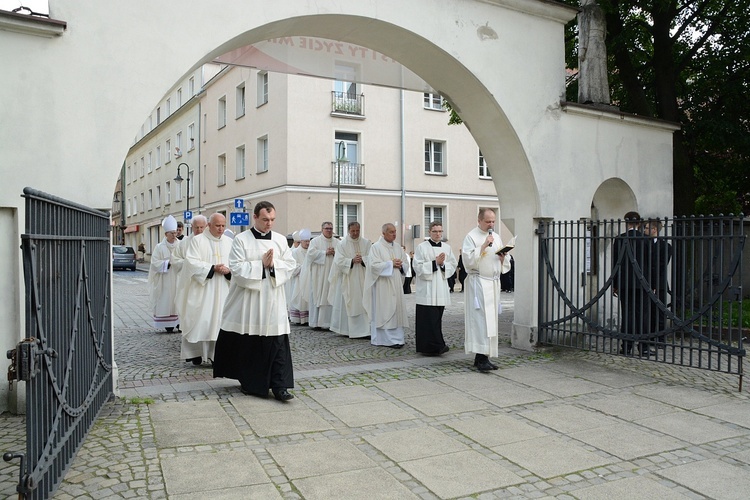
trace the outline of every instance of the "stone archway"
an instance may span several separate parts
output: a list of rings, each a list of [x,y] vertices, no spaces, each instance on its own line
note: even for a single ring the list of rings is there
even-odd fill
[[[671,205],[671,136],[674,126],[615,112],[564,103],[564,26],[578,10],[561,4],[539,0],[480,0],[446,4],[432,0],[385,0],[342,3],[331,0],[304,2],[269,2],[261,0],[224,3],[219,10],[209,2],[174,0],[112,3],[71,0],[50,4],[50,23],[18,22],[0,14],[0,55],[6,66],[0,91],[4,127],[0,142],[0,164],[5,181],[0,186],[0,230],[16,243],[24,229],[21,192],[25,185],[91,206],[109,208],[112,193],[101,186],[112,186],[136,130],[166,89],[192,69],[240,45],[286,35],[310,35],[358,43],[392,57],[414,71],[455,105],[487,159],[501,202],[501,218],[512,222],[518,248],[528,248],[528,259],[519,260],[516,275],[516,301],[513,342],[516,347],[529,348],[535,343],[535,217],[570,218],[587,217],[594,194],[605,179],[624,178],[652,212],[666,213]],[[3,247],[1,255],[15,269],[0,280],[2,314],[11,319],[1,347],[12,348],[22,330],[24,311],[19,247],[14,243]]]

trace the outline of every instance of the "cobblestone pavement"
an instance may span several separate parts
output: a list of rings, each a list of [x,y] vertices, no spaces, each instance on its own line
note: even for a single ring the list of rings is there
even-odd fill
[[[286,404],[242,396],[236,381],[212,378],[210,366],[195,367],[178,359],[180,335],[155,332],[146,309],[147,292],[144,273],[115,273],[115,341],[120,395],[105,406],[54,498],[150,498],[190,499],[205,498],[483,498],[746,498],[750,489],[750,399],[737,391],[737,377],[632,359],[566,350],[518,351],[509,347],[514,295],[504,295],[499,371],[483,375],[470,368],[472,357],[463,353],[463,294],[453,293],[454,304],[445,311],[444,332],[452,351],[442,358],[416,356],[409,334],[405,349],[393,350],[303,327],[294,327],[291,337],[296,381],[295,400]],[[0,444],[3,450],[23,449],[23,417],[0,418]],[[18,476],[17,463],[0,465],[0,495],[12,496]],[[414,298],[407,295],[413,325]]]

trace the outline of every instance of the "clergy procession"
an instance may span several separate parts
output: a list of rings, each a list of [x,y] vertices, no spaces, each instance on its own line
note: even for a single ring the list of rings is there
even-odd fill
[[[417,246],[411,259],[397,242],[397,227],[391,223],[382,224],[380,237],[373,243],[362,235],[360,222],[350,222],[342,239],[334,235],[332,222],[322,222],[320,234],[314,238],[307,227],[293,232],[291,247],[285,236],[272,230],[276,219],[275,206],[266,200],[254,205],[251,228],[235,236],[226,226],[226,217],[220,213],[194,217],[190,236],[183,237],[173,216],[163,219],[164,238],[153,251],[148,278],[154,328],[182,334],[180,359],[197,366],[205,364],[213,367],[213,376],[238,380],[242,393],[267,399],[270,393],[282,403],[293,399],[294,376],[289,324],[305,325],[317,332],[329,331],[352,339],[369,339],[371,345],[394,349],[405,347],[405,332],[410,328],[405,300],[406,277],[413,277],[416,308],[414,331],[416,352],[424,356],[441,356],[450,350],[442,334],[443,310],[451,304],[451,277],[458,271],[460,258],[467,274],[464,290],[464,351],[475,355],[473,366],[482,374],[498,368],[490,359],[498,355],[498,320],[500,312],[501,276],[510,270],[510,258],[500,251],[504,246],[494,231],[496,216],[492,209],[480,209],[476,227],[467,234],[457,255],[443,238],[442,222],[430,222],[428,238]]]

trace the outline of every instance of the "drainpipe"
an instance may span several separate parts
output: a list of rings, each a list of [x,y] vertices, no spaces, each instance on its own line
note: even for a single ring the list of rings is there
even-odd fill
[[[402,87],[400,91],[400,103],[401,145],[401,208],[400,212],[401,240],[401,245],[405,247],[405,197],[405,102],[405,93]]]

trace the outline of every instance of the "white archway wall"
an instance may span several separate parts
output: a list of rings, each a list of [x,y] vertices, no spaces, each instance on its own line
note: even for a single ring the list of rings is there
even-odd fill
[[[593,205],[591,217],[601,220],[614,219],[622,218],[627,211],[637,210],[637,200],[632,190],[622,179],[612,178],[604,181],[595,192],[592,202]]]
[[[116,178],[136,131],[166,91],[191,70],[216,55],[252,41],[294,34],[308,34],[366,45],[400,61],[452,99],[488,160],[501,201],[501,216],[512,224],[526,255],[535,261],[534,217],[551,216],[560,219],[587,216],[594,194],[602,180],[618,176],[634,189],[642,212],[666,213],[671,205],[671,130],[606,114],[559,108],[564,90],[564,22],[576,14],[573,8],[539,0],[467,0],[447,3],[437,0],[364,0],[346,3],[330,0],[302,2],[268,2],[264,0],[226,0],[219,11],[213,3],[196,0],[90,2],[83,0],[51,0],[50,17],[67,21],[67,30],[59,37],[45,38],[0,31],[0,58],[7,65],[0,77],[1,116],[0,161],[5,179],[0,188],[1,208],[15,212],[16,235],[24,230],[22,190],[26,185],[91,206],[109,207]],[[534,343],[536,261],[518,267],[515,333],[520,346]],[[0,279],[0,287],[22,296],[20,253],[15,246],[5,258],[18,263],[16,272]],[[10,321],[8,337],[17,336],[24,319],[21,304]],[[438,10],[440,16],[424,16]]]

